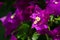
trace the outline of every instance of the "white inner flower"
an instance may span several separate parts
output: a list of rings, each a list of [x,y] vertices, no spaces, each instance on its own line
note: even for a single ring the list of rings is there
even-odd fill
[[[36,19],[36,21],[40,21],[40,17],[37,16]]]
[[[35,20],[33,24],[37,24],[37,20],[36,22]]]
[[[58,4],[58,2],[55,2],[55,4]]]
[[[56,0],[52,1],[56,4],[60,3],[56,1]]]
[[[11,17],[11,19],[13,19],[15,15],[14,13]]]
[[[37,16],[35,19],[34,24],[36,24],[39,20],[40,22],[40,17]]]

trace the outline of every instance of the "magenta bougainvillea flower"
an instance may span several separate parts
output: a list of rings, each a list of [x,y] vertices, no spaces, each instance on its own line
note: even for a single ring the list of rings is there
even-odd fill
[[[52,30],[50,30],[49,34],[52,38],[54,40],[60,40],[60,26],[57,27]]]
[[[30,16],[32,13],[34,9],[34,7],[35,6],[31,5],[29,6],[28,6],[23,10],[17,8],[15,12],[16,16],[15,14],[15,18],[19,19],[21,21],[25,21],[30,20]]]
[[[60,15],[60,0],[50,0],[48,3],[47,7],[45,7],[49,9],[47,10],[51,10],[49,11],[53,13],[52,14],[56,16],[59,15]]]
[[[5,36],[10,35],[13,31],[14,30],[16,29],[21,22],[23,22],[24,19],[25,21],[25,17],[28,21],[29,15],[32,15],[29,13],[32,13],[32,11],[34,7],[35,6],[30,5],[32,6],[28,6],[27,9],[24,10],[24,11],[17,8],[14,14],[12,16],[11,12],[9,13],[8,14],[8,15],[1,18],[0,17],[0,22],[1,20],[2,24],[5,28]],[[29,14],[28,17],[27,19],[27,14]],[[27,11],[29,8],[29,12]],[[26,16],[25,14],[26,12]],[[23,11],[23,12],[22,13],[22,11]],[[25,16],[24,17],[24,15],[25,15]]]
[[[18,26],[20,22],[21,21],[19,21],[15,19],[15,15],[13,14],[12,16],[11,11],[8,15],[2,18],[0,18],[0,22],[1,20],[3,27],[4,25],[5,31],[5,36],[7,36],[11,34],[11,31],[12,33],[14,29],[15,30]]]
[[[37,32],[41,31],[40,34],[44,29],[48,29],[48,24],[47,26],[49,18],[49,13],[45,10],[38,10],[40,11],[35,10],[33,14],[30,16],[33,20],[32,28],[34,28],[38,31]],[[40,9],[40,8],[39,7],[39,9]]]
[[[30,20],[30,16],[32,13],[34,9],[34,3],[29,2],[32,0],[26,0],[28,1],[22,0],[18,1],[18,0],[16,2],[16,7],[15,5],[16,9],[16,13],[18,10],[20,13],[16,15],[19,16],[17,15],[23,16],[20,18],[24,17],[23,18],[24,21],[29,20]],[[33,5],[32,6],[32,4],[33,4]],[[19,18],[19,17],[18,16],[18,18]]]
[[[13,35],[12,34],[10,40],[17,40],[17,38]]]

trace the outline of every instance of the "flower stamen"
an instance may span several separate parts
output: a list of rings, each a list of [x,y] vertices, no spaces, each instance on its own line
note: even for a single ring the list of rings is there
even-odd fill
[[[34,24],[37,24],[38,21],[40,21],[40,17],[37,16],[35,19]]]

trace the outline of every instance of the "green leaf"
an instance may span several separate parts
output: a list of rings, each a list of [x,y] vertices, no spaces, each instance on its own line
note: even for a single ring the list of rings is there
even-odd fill
[[[29,25],[26,23],[22,23],[19,27],[18,29],[17,38],[22,40],[26,39],[28,30],[29,29]]]
[[[35,32],[33,35],[32,40],[37,40],[39,36],[40,35]]]
[[[47,33],[46,36],[47,40],[53,40],[49,37],[48,37]]]
[[[50,15],[50,21],[53,21],[54,16],[52,15]]]
[[[56,18],[54,19],[56,20],[60,20],[60,17]]]

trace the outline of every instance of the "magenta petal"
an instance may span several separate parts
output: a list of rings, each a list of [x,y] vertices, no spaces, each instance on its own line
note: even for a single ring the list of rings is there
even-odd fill
[[[5,21],[6,17],[5,15],[4,17],[0,18],[0,21],[3,22]]]
[[[60,0],[50,0],[46,8],[50,9],[47,11],[50,11],[53,15],[58,16],[56,15],[60,15]]]
[[[30,17],[30,19],[31,17],[33,21],[32,28],[35,28],[38,33],[43,33],[47,31],[48,29],[48,24],[47,26],[48,22],[48,21],[50,17],[49,18],[50,14],[48,10],[47,12],[47,9],[41,10],[43,9],[41,9],[36,5],[34,12]]]
[[[16,20],[19,18],[14,18],[17,16],[15,16],[12,18],[11,19],[12,14],[10,12],[6,17],[0,18],[1,21],[3,26],[4,26],[5,30],[5,37],[6,37],[12,33],[18,26],[20,22],[20,20]]]
[[[17,40],[17,38],[13,35],[12,34],[10,40]]]
[[[23,19],[22,10],[20,10],[17,8],[15,12],[15,15],[18,20],[23,21]]]
[[[60,40],[60,26],[59,26],[55,28],[49,32],[49,34],[53,40]]]

